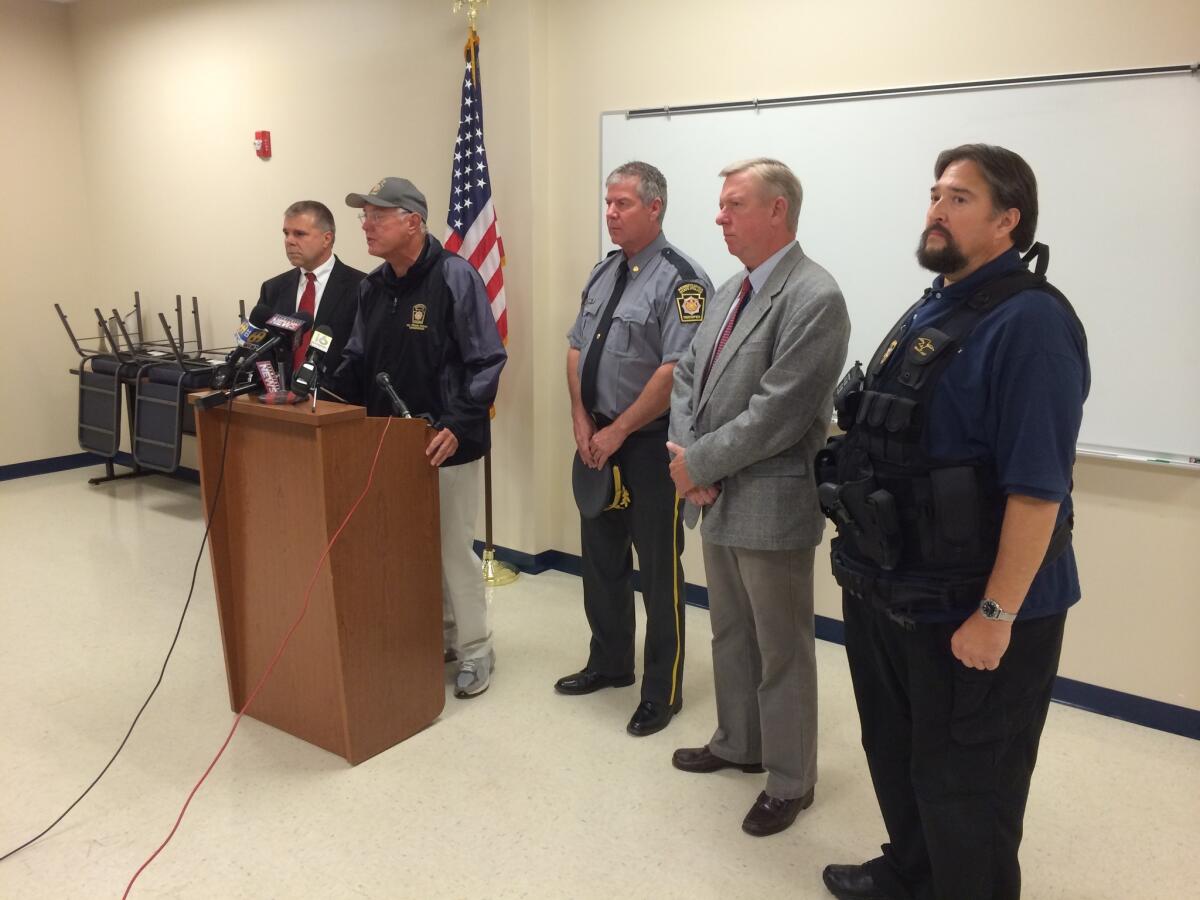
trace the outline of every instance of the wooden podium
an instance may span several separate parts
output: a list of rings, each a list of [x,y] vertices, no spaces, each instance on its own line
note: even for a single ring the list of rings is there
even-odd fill
[[[437,470],[430,466],[423,450],[432,433],[423,420],[394,419],[386,436],[370,490],[334,546],[314,584],[308,612],[247,714],[358,764],[427,727],[443,710],[442,603]],[[226,422],[230,424],[222,487],[210,526],[209,544],[232,709],[241,709],[303,605],[304,592],[326,545],[363,489],[386,419],[366,417],[364,408],[318,401],[315,413],[308,406],[270,406],[242,396],[228,405],[197,412],[201,483],[206,516],[217,488]]]

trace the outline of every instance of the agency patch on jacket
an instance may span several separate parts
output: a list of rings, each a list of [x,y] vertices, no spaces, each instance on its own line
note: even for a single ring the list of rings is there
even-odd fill
[[[684,324],[694,324],[703,322],[706,299],[706,292],[704,286],[696,281],[683,281],[676,287],[675,298],[680,322]]]
[[[410,330],[424,331],[427,327],[426,323],[427,309],[426,304],[418,303],[413,306],[411,314],[411,320],[407,326]]]

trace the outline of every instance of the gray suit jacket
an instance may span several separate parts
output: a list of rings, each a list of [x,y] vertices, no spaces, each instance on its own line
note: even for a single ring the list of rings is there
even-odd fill
[[[832,392],[845,361],[850,325],[843,294],[830,274],[806,256],[798,244],[783,256],[761,291],[752,295],[701,392],[699,383],[743,276],[737,275],[720,287],[686,355],[676,364],[671,402],[670,439],[686,447],[687,469],[698,485],[721,484],[721,493],[715,504],[705,510],[701,532],[705,540],[720,545],[776,551],[818,545],[824,524],[811,471],[812,461],[826,439],[832,404]],[[684,520],[694,526],[698,510],[689,503]]]

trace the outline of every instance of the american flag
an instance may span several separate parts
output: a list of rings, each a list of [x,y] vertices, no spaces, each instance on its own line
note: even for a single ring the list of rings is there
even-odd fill
[[[481,72],[479,62],[479,41],[477,33],[472,29],[464,49],[465,72],[461,94],[460,121],[453,155],[452,180],[444,244],[447,249],[467,259],[479,272],[486,286],[491,308],[502,342],[507,339],[507,319],[503,273],[504,253],[493,202],[484,141]]]

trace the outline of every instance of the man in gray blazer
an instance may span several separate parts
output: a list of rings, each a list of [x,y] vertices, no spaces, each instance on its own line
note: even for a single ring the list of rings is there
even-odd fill
[[[767,783],[743,821],[743,830],[758,837],[783,831],[813,802],[817,746],[817,697],[812,584],[814,552],[824,530],[810,465],[826,438],[834,385],[844,363],[850,327],[843,295],[830,274],[806,256],[795,239],[802,196],[801,183],[786,165],[773,159],[756,159],[726,167],[718,217],[729,250],[746,268],[720,287],[688,353],[676,364],[671,405],[671,471],[678,493],[689,501],[685,521],[694,526],[700,507],[705,511],[701,531],[709,595],[718,727],[706,747],[677,749],[672,764],[683,771],[706,773],[730,767],[749,772],[768,771]]]

